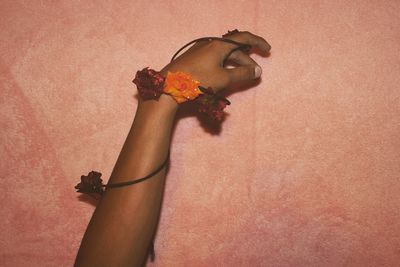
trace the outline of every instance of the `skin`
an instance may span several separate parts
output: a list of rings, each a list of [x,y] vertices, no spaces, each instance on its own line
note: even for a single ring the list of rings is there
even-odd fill
[[[164,190],[166,170],[164,169],[158,174],[144,182],[129,186],[107,190],[96,208],[85,233],[74,266],[143,266],[146,262],[149,246],[155,233],[160,212],[162,196]],[[143,177],[155,170],[165,160],[170,147],[172,127],[178,106],[173,97],[163,94],[158,101],[151,100],[145,101],[139,100],[134,120],[110,178],[110,183],[117,183]],[[167,72],[183,71],[192,74],[193,78],[201,82],[201,86],[212,87],[216,92],[238,82],[253,80],[259,78],[261,74],[261,69],[255,61],[242,51],[237,51],[231,54],[228,59],[236,64],[236,68],[228,69],[223,67],[224,59],[236,45],[215,41],[204,41],[195,45],[161,70],[162,75],[166,76]],[[271,47],[264,39],[249,32],[239,32],[226,37],[232,40],[243,43],[249,44],[263,54],[267,54]]]

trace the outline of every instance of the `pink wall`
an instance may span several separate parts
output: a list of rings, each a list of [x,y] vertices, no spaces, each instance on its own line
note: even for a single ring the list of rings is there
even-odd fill
[[[1,208],[0,266],[71,266],[93,207],[79,199],[73,188],[82,174],[94,169],[108,177],[130,126],[136,106],[135,88],[131,81],[136,70],[145,66],[160,69],[181,45],[197,37],[218,35],[235,28],[252,31],[265,37],[273,46],[270,58],[255,57],[264,69],[263,80],[258,86],[229,96],[233,106],[228,107],[229,116],[218,135],[207,133],[195,117],[185,116],[178,122],[174,136],[171,165],[156,244],[157,260],[153,266],[398,266],[400,253],[400,1],[214,1],[140,1],[0,1],[1,102],[0,107]]]

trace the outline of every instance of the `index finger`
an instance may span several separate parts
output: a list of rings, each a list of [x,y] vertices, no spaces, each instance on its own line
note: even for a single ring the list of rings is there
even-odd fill
[[[265,53],[269,52],[271,48],[270,44],[263,38],[257,35],[251,33],[247,31],[243,31],[241,32],[237,32],[224,36],[226,37],[223,38],[228,39],[245,44],[251,45],[252,47],[256,47]],[[232,45],[232,44],[225,43],[224,45],[229,46],[231,49]]]

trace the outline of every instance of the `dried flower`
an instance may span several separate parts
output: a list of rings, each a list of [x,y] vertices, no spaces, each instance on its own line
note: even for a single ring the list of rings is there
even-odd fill
[[[81,178],[81,182],[75,186],[75,189],[77,189],[77,192],[91,194],[89,193],[94,193],[103,194],[104,190],[103,188],[104,186],[102,182],[102,179],[100,178],[102,174],[98,172],[94,171],[90,171],[87,176],[82,175]]]
[[[192,100],[199,96],[202,93],[198,87],[201,83],[195,80],[194,81],[190,74],[182,72],[176,72],[174,73],[168,72],[165,82],[164,92],[171,95],[179,104],[188,100]]]
[[[212,90],[213,89],[209,88],[200,87],[201,90],[204,94],[198,97],[195,101],[198,105],[198,111],[207,115],[213,119],[219,122],[223,120],[224,114],[224,108],[228,105],[230,105],[230,102],[225,98],[215,94]]]
[[[137,72],[135,78],[133,81],[137,86],[140,97],[145,100],[154,99],[158,100],[158,99],[163,92],[164,78],[160,73],[147,67]]]
[[[236,33],[239,33],[239,30],[237,29],[235,29],[231,31],[229,29],[228,32],[225,34],[221,36],[224,38],[225,38]]]

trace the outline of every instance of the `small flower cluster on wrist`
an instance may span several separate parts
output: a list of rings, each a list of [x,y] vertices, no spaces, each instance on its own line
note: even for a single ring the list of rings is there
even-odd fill
[[[172,96],[178,104],[188,101],[193,100],[197,105],[199,112],[205,114],[214,120],[219,122],[223,120],[224,114],[223,109],[231,103],[225,98],[215,93],[211,87],[207,88],[200,86],[200,82],[194,80],[189,73],[181,72],[174,72],[176,73],[169,72],[165,78],[158,72],[147,67],[137,72],[133,81],[136,85],[140,96],[143,100],[158,100],[162,93],[168,94]]]

